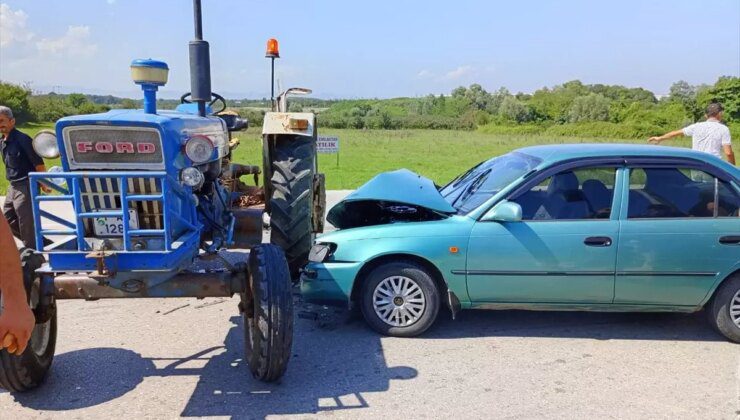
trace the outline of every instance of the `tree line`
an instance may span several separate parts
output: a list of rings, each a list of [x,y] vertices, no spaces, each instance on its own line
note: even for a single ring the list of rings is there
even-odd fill
[[[400,128],[463,129],[479,129],[486,132],[506,134],[541,134],[627,138],[646,137],[681,127],[702,119],[705,107],[710,101],[720,101],[725,108],[725,118],[735,135],[740,135],[740,77],[721,77],[712,85],[693,86],[684,81],[673,83],[667,96],[658,99],[652,92],[642,88],[629,88],[617,85],[585,84],[577,80],[538,90],[531,94],[519,93],[513,94],[504,87],[490,93],[478,84],[456,88],[448,95],[431,95],[421,98],[400,98],[384,100],[365,100],[341,101],[319,115],[319,126],[339,128],[395,129]]]
[[[326,100],[302,97],[290,99],[289,111],[311,110],[317,113],[320,127],[362,129],[447,129],[466,130],[479,129],[486,132],[506,134],[539,134],[625,138],[646,137],[687,125],[702,118],[704,109],[710,101],[720,101],[725,108],[725,118],[735,136],[740,136],[740,77],[721,77],[712,85],[691,85],[683,80],[674,83],[665,97],[658,98],[649,90],[616,85],[586,84],[576,80],[538,90],[530,94],[509,92],[505,87],[489,92],[479,84],[456,88],[449,94],[410,98],[343,100]],[[67,115],[103,112],[112,108],[136,109],[142,107],[141,101],[107,95],[55,94],[34,95],[22,86],[0,82],[0,103],[12,107],[19,121],[54,121]],[[271,106],[268,98],[256,99],[228,99],[227,105],[249,119],[251,125],[260,125],[265,111]],[[158,108],[174,109],[180,100],[158,99]]]

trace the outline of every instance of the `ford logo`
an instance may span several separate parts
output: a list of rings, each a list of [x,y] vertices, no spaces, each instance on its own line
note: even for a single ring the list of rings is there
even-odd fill
[[[103,154],[115,153],[124,154],[151,154],[156,152],[156,146],[154,143],[146,142],[138,142],[136,143],[124,141],[99,141],[95,142],[87,141],[78,141],[76,144],[76,151],[79,153],[95,152]]]

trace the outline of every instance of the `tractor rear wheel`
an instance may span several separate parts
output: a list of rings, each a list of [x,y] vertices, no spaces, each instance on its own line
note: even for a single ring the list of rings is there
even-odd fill
[[[262,244],[251,249],[248,262],[248,292],[242,295],[242,305],[245,330],[246,358],[250,371],[256,379],[266,382],[277,381],[285,372],[291,355],[293,330],[293,308],[291,290],[291,280],[283,251],[277,246],[269,244]]]
[[[21,252],[21,263],[24,283],[30,305],[37,317],[37,321],[26,349],[20,356],[13,355],[4,350],[0,350],[0,386],[10,392],[22,392],[36,388],[42,383],[51,365],[54,356],[57,330],[57,316],[52,304],[51,313],[47,313],[46,320],[39,319],[40,311],[37,310],[40,298],[40,279],[34,271],[43,264],[44,259],[31,249],[23,248]]]
[[[297,278],[301,267],[307,263],[308,254],[312,245],[313,224],[312,219],[314,174],[316,170],[316,149],[313,137],[297,136],[275,136],[271,149],[270,170],[265,173],[270,175],[267,207],[270,213],[271,242],[283,248],[293,278]]]

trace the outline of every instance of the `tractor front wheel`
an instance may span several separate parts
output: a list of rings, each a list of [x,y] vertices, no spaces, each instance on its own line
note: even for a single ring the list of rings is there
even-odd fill
[[[245,330],[246,358],[250,371],[256,379],[266,382],[276,381],[285,373],[291,354],[293,330],[293,308],[291,292],[291,280],[288,266],[283,251],[277,246],[269,244],[261,244],[251,249],[248,262],[248,291],[241,296]]]
[[[40,280],[34,271],[43,264],[43,258],[30,249],[21,249],[21,264],[24,283],[30,305],[37,317],[37,321],[26,349],[20,356],[13,355],[4,350],[0,350],[0,387],[10,392],[22,392],[36,388],[42,383],[52,363],[55,351],[57,327],[57,317],[53,305],[45,311],[39,311],[40,293]],[[38,318],[42,314],[46,314],[45,319]]]

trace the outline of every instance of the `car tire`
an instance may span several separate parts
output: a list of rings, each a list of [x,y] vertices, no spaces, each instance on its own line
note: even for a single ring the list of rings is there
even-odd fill
[[[20,356],[12,355],[4,349],[0,351],[0,387],[10,392],[22,392],[31,390],[41,385],[52,363],[55,351],[57,331],[57,319],[56,312],[54,309],[44,321],[38,318],[30,340],[26,349]],[[39,254],[35,254],[32,249],[21,249],[21,263],[23,278],[29,302],[34,310],[39,296],[40,280],[34,271],[40,267],[44,260]]]
[[[251,298],[242,293],[242,303],[245,334],[245,351],[248,367],[255,378],[264,382],[272,382],[278,380],[285,372],[291,356],[293,331],[293,306],[291,290],[292,285],[286,260],[282,249],[272,244],[262,244],[251,249],[248,262],[248,285],[251,289]]]
[[[710,302],[705,309],[710,322],[714,328],[728,339],[736,343],[740,343],[740,302],[740,273],[736,273],[725,281],[721,285]]]
[[[385,335],[399,337],[411,337],[420,335],[428,329],[434,322],[439,311],[440,303],[440,293],[432,276],[420,265],[410,261],[398,261],[381,265],[375,268],[368,274],[363,283],[362,288],[360,307],[366,321],[373,330]]]

